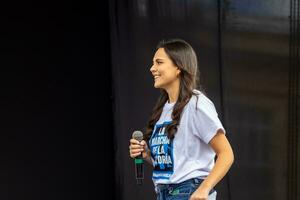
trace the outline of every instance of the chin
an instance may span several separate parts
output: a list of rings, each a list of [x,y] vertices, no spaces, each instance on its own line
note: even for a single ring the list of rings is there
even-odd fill
[[[155,88],[159,89],[160,87],[154,84],[154,88]]]
[[[154,88],[160,89],[164,89],[165,87],[163,86],[167,85],[163,82],[157,81],[155,82],[154,83]]]

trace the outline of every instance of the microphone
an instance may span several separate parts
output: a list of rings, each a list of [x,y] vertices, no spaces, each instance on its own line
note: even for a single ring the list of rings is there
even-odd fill
[[[135,157],[135,174],[137,182],[138,185],[142,185],[144,177],[144,172],[143,159],[142,155],[138,155],[140,156]],[[137,130],[138,131],[134,131],[132,135],[132,138],[138,140],[140,143],[143,139],[143,134],[142,132]]]

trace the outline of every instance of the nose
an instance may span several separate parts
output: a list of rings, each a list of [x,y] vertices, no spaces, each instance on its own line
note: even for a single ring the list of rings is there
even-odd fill
[[[150,69],[150,72],[153,73],[156,71],[155,65],[152,65]]]

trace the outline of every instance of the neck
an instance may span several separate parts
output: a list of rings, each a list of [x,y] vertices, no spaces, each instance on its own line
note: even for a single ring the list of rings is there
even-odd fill
[[[168,94],[169,99],[169,103],[173,103],[177,101],[179,94],[179,88],[180,82],[178,81],[179,82],[175,82],[172,88],[171,86],[170,88],[166,89],[166,91]]]

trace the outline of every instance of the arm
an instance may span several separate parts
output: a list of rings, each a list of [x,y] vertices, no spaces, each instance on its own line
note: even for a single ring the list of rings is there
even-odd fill
[[[208,194],[211,189],[224,177],[230,168],[234,160],[234,157],[233,152],[231,146],[226,137],[223,133],[221,129],[219,129],[217,133],[211,140],[209,144],[213,149],[216,152],[217,158],[216,162],[212,170],[205,180],[204,180],[198,188],[192,195],[190,199],[191,200],[205,200],[208,198]]]

